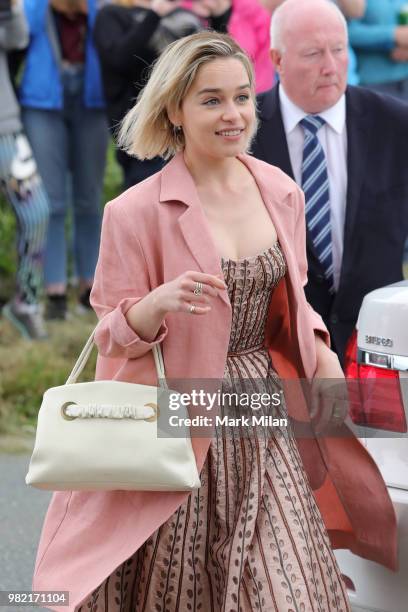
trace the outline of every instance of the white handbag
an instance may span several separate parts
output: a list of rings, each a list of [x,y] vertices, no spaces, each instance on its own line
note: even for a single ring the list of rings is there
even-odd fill
[[[38,418],[35,444],[26,480],[27,484],[40,489],[59,490],[133,490],[156,491],[189,491],[201,486],[188,427],[175,438],[166,433],[159,437],[157,420],[158,408],[170,393],[178,393],[168,390],[160,346],[155,345],[152,349],[160,387],[114,381],[76,382],[88,360],[94,344],[93,332],[80,355],[65,385],[48,389],[44,395]],[[178,417],[188,417],[187,411],[180,401]]]

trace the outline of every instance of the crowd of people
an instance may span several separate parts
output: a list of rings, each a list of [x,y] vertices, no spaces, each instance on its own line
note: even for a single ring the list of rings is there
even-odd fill
[[[283,0],[12,0],[0,14],[0,175],[2,194],[16,216],[18,265],[15,290],[2,312],[26,338],[41,339],[48,337],[44,320],[65,320],[68,314],[68,252],[78,285],[76,314],[91,309],[89,300],[99,248],[102,208],[102,190],[109,136],[115,137],[122,121],[144,87],[153,64],[169,43],[206,28],[230,34],[246,51],[254,64],[256,92],[259,96],[260,124],[253,154],[279,166],[302,186],[301,159],[304,133],[300,125],[291,130],[290,125],[297,113],[289,105],[302,101],[297,107],[313,114],[332,113],[318,133],[328,164],[328,180],[332,197],[330,215],[333,277],[322,266],[308,228],[309,280],[307,295],[331,329],[332,339],[341,357],[352,330],[364,292],[401,277],[401,246],[406,228],[404,200],[406,181],[395,158],[404,159],[404,102],[408,102],[408,17],[404,0],[333,0],[347,20],[349,50],[343,62],[347,67],[347,82],[342,80],[338,92],[340,97],[346,92],[347,119],[343,129],[344,110],[328,111],[324,104],[307,109],[307,70],[314,60],[306,58],[288,80],[280,52],[271,47],[270,23]],[[385,203],[392,197],[394,222],[383,250],[364,247],[367,237],[362,201],[376,195],[375,163],[393,167],[392,178],[377,187],[382,196],[377,209],[388,215]],[[161,156],[141,160],[116,146],[116,158],[123,172],[123,185],[127,189],[162,169],[166,162]],[[356,148],[350,145],[364,129],[368,114],[372,113],[380,134],[389,135],[387,140],[377,136],[357,160]],[[371,191],[361,192],[356,169],[366,157],[372,174]],[[354,122],[353,101],[359,99],[368,105]],[[356,286],[351,304],[344,283]],[[368,90],[387,94],[381,98],[369,95]],[[72,217],[67,238],[67,213]],[[336,65],[324,68],[336,74]],[[362,239],[348,230],[363,233]],[[381,108],[389,109],[383,118]],[[394,191],[387,194],[388,183]],[[353,87],[359,83],[365,91]]]

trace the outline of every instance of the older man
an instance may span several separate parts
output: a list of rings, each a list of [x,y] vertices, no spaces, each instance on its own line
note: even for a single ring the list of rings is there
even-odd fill
[[[344,18],[336,6],[327,0],[287,0],[275,11],[271,30],[272,58],[280,78],[280,84],[259,96],[260,125],[253,148],[255,156],[279,167],[295,179],[305,192],[309,276],[306,292],[308,300],[322,316],[330,331],[334,347],[342,361],[347,341],[353,330],[364,295],[374,289],[402,279],[402,257],[404,241],[408,233],[408,106],[396,100],[361,88],[347,87],[347,30]]]

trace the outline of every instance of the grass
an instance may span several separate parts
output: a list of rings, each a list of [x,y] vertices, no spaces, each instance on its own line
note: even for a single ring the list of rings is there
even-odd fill
[[[46,325],[50,335],[49,340],[41,342],[32,342],[22,339],[8,321],[0,319],[0,450],[16,451],[24,448],[26,438],[31,441],[43,393],[49,387],[64,384],[86,340],[97,322],[94,314],[78,315],[74,312],[76,301],[73,289],[70,294],[70,319],[65,322],[53,322]],[[5,202],[0,200],[0,260],[1,298],[4,302],[13,292],[16,261],[15,256],[15,224],[14,217]],[[104,203],[117,195],[121,188],[122,179],[120,170],[114,158],[113,146],[108,149],[108,160],[104,183]],[[96,349],[81,379],[86,380],[93,380],[96,355]]]
[[[65,322],[48,323],[50,338],[42,342],[32,342],[18,338],[13,327],[4,320],[0,320],[0,370],[1,374],[0,389],[0,434],[6,434],[34,431],[34,426],[43,393],[48,387],[62,385],[68,376],[81,349],[96,323],[96,319],[93,313],[80,316],[72,315],[72,319]],[[93,355],[83,375],[84,379],[92,380],[95,362],[95,355]]]

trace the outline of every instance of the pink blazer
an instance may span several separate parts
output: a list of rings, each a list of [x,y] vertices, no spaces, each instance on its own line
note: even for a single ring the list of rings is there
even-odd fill
[[[96,336],[99,351],[97,378],[156,384],[154,363],[150,349],[153,344],[143,341],[127,324],[124,313],[153,288],[176,277],[187,270],[197,270],[222,276],[220,264],[192,178],[180,153],[160,172],[130,189],[106,206],[99,259],[91,299],[100,321]],[[176,493],[112,491],[108,492],[58,492],[54,494],[46,516],[38,551],[33,586],[35,590],[69,590],[70,607],[53,607],[62,612],[71,611],[118,566],[135,552],[156,529],[172,515],[189,494]],[[396,523],[393,508],[382,479],[373,461],[359,442],[349,435],[341,438],[321,440],[312,439],[298,441],[304,462],[334,547],[347,547],[357,553],[394,568],[396,564]],[[282,378],[313,377],[316,367],[315,330],[329,338],[321,319],[306,302],[303,287],[306,281],[305,226],[303,195],[294,182],[278,169],[244,154],[240,158],[253,174],[274,224],[287,262],[287,274],[274,291],[268,316],[266,343],[275,367]],[[231,305],[225,291],[215,303],[210,313],[202,317],[171,313],[166,318],[154,342],[161,342],[168,378],[222,378],[226,361],[231,322]],[[287,398],[288,409],[297,420],[308,423],[308,413],[303,394],[291,388]],[[210,439],[192,438],[198,467],[203,466]]]

